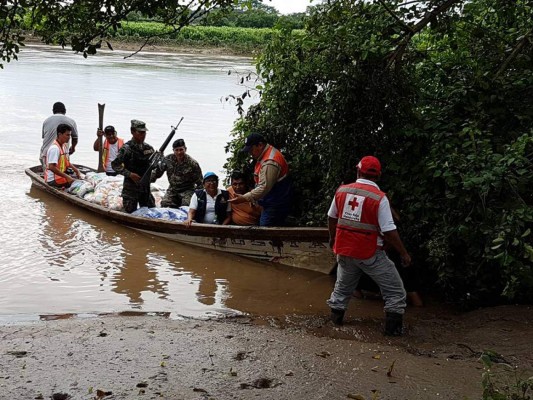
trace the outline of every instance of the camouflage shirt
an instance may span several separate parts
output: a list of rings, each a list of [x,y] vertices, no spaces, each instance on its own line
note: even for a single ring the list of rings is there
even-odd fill
[[[180,193],[185,191],[203,188],[202,177],[202,172],[198,162],[188,155],[186,154],[183,162],[179,163],[175,155],[174,154],[170,154],[164,157],[167,175],[169,183],[169,187],[167,191],[172,193]],[[158,168],[156,175],[158,178],[163,175],[164,171]]]
[[[148,168],[150,163],[149,160],[150,156],[154,153],[153,147],[146,143],[139,144],[133,140],[130,140],[120,149],[118,154],[111,164],[113,169],[118,173],[124,175],[127,179],[133,173],[135,173],[141,177],[142,177]]]

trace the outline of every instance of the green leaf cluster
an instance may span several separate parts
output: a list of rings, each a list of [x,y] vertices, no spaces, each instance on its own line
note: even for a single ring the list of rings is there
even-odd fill
[[[175,32],[205,16],[214,9],[221,10],[231,9],[238,4],[238,0],[200,0],[186,3],[176,0],[79,0],[73,1],[51,0],[18,0],[0,2],[0,64],[17,58],[18,49],[26,42],[22,31],[28,30],[47,44],[56,44],[64,47],[68,46],[85,57],[95,54],[104,43],[110,48],[109,38],[120,29],[122,22],[140,15],[147,19],[160,21]],[[240,1],[243,6],[250,4],[251,0]]]
[[[528,377],[519,371],[517,367],[510,366],[500,354],[486,349],[480,356],[479,361],[483,364],[482,383],[483,390],[482,397],[483,400],[530,400],[533,394],[533,376]]]
[[[235,126],[235,139],[227,145],[229,151],[240,149],[245,135],[252,131],[261,133],[287,156],[297,188],[295,216],[302,225],[324,225],[329,204],[337,186],[355,180],[355,166],[361,157],[371,154],[381,159],[384,171],[380,184],[402,216],[400,231],[415,260],[424,269],[427,288],[438,291],[450,300],[466,304],[495,303],[505,301],[533,301],[533,264],[531,232],[533,225],[533,40],[531,27],[532,3],[527,0],[420,1],[403,3],[388,0],[355,2],[338,0],[316,8],[308,19],[304,34],[296,36],[286,32],[273,40],[257,61],[257,72],[261,79],[261,100]],[[228,160],[228,169],[241,167],[244,160],[238,155]]]
[[[177,45],[211,46],[220,47],[227,47],[236,50],[250,52],[263,48],[277,32],[272,29],[237,28],[231,27],[205,26],[186,26],[177,31],[171,27],[158,22],[123,22],[120,28],[113,34],[114,38],[121,39],[137,39],[135,40],[157,37],[157,43],[169,43]]]

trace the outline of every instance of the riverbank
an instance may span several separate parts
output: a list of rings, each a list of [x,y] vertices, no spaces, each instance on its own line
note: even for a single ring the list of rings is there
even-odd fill
[[[510,306],[481,310],[457,316],[439,316],[423,311],[408,318],[406,336],[399,338],[385,338],[375,331],[381,321],[349,318],[346,325],[339,329],[330,325],[325,316],[309,317],[258,318],[250,317],[202,321],[186,319],[172,320],[155,316],[118,317],[114,316],[85,319],[71,319],[2,326],[0,393],[2,398],[46,399],[50,398],[105,399],[163,398],[172,399],[347,399],[479,399],[482,391],[481,376],[483,369],[478,359],[482,351],[489,349],[502,355],[499,360],[530,374],[533,370],[533,357],[530,342],[533,332],[533,312],[531,307]]]
[[[252,57],[258,54],[259,50],[252,51],[237,49],[227,46],[220,46],[202,45],[194,44],[188,45],[181,43],[173,43],[170,41],[161,41],[147,44],[142,48],[141,52],[166,53],[193,54],[198,54],[218,56],[235,56]],[[137,52],[144,44],[144,42],[137,39],[132,39],[119,38],[110,40],[114,50]]]
[[[222,55],[252,57],[256,56],[266,44],[267,39],[262,39],[265,41],[261,45],[255,44],[239,45],[239,43],[218,41],[216,45],[208,41],[196,40],[181,40],[154,38],[145,43],[142,37],[126,36],[121,36],[108,39],[112,46],[113,50],[130,51],[133,53],[142,48],[142,52],[172,53],[189,54]],[[35,36],[29,32],[25,32],[25,44],[35,45],[44,44],[39,37]],[[108,49],[107,43],[102,43],[102,49]],[[65,49],[71,49],[68,45]]]

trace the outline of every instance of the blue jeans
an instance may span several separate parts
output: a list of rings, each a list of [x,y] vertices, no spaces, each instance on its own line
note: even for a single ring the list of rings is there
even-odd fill
[[[262,210],[260,218],[259,225],[267,227],[270,226],[272,227],[277,226],[284,226],[286,218],[288,217],[289,212],[289,208],[277,208],[267,207]]]
[[[392,262],[383,250],[378,250],[373,257],[365,260],[356,259],[347,256],[337,255],[338,268],[335,287],[327,303],[331,308],[335,309],[346,310],[349,302],[363,272],[376,282],[380,289],[385,302],[384,311],[389,312],[404,314],[406,305],[406,293],[401,279],[397,270]]]

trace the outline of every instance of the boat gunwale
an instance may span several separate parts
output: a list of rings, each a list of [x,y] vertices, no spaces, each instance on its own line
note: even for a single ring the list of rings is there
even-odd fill
[[[83,199],[79,197],[48,185],[38,172],[42,170],[41,166],[26,168],[25,173],[29,176],[34,184],[44,191],[86,210],[95,212],[112,220],[133,228],[162,233],[177,233],[192,236],[205,236],[221,238],[238,239],[309,242],[316,242],[327,243],[329,239],[329,233],[326,227],[270,227],[248,226],[203,224],[194,224],[188,227],[182,222],[154,219],[128,214],[124,212],[110,209]],[[93,169],[82,165],[77,165],[83,169],[94,171]]]

